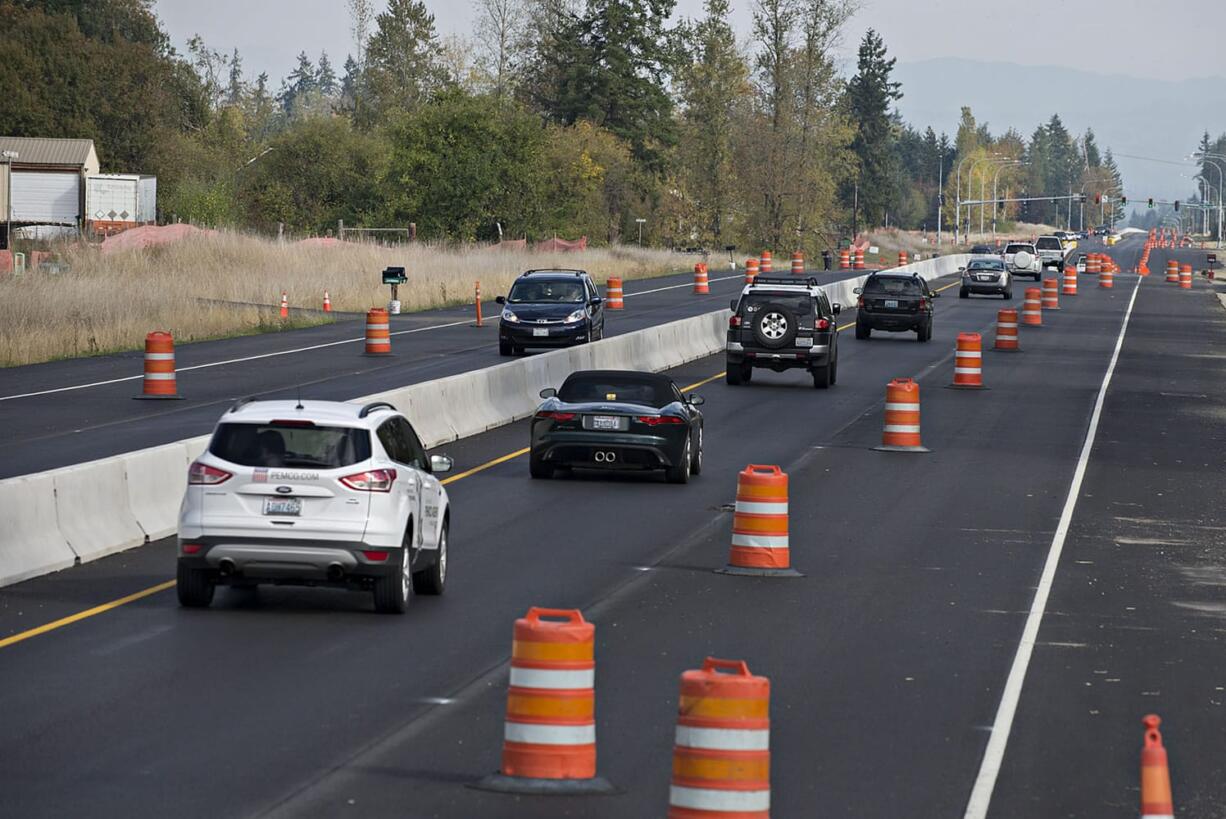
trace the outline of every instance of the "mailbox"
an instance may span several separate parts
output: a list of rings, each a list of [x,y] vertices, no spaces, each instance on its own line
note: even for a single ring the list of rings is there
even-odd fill
[[[393,267],[389,266],[382,271],[382,283],[386,285],[397,285],[405,283],[407,280],[404,267]]]

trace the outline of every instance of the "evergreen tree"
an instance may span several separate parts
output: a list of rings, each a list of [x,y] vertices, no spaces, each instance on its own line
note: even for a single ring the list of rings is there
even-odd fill
[[[320,55],[317,66],[315,81],[316,88],[325,98],[332,99],[338,93],[338,81],[326,51],[322,51]]]
[[[723,245],[725,222],[730,214],[733,197],[732,167],[735,118],[749,92],[748,69],[737,50],[735,34],[728,21],[730,0],[706,0],[704,18],[689,31],[687,52],[694,55],[694,60],[679,70],[680,95],[684,105],[681,121],[681,141],[689,147],[680,158],[686,196],[692,201],[698,239]]]
[[[347,55],[344,65],[344,74],[340,82],[340,104],[341,108],[352,113],[355,110],[359,85],[361,81],[361,71],[358,63],[352,55]]]
[[[305,101],[306,97],[317,88],[316,79],[316,69],[304,51],[297,56],[298,64],[295,68],[283,81],[282,88],[278,96],[278,100],[287,114],[293,114],[296,108]]]
[[[848,99],[852,118],[856,126],[856,134],[852,147],[859,161],[860,179],[860,202],[867,221],[878,224],[883,223],[886,211],[895,200],[895,142],[891,113],[892,104],[901,97],[900,84],[890,79],[896,59],[887,58],[884,42],[878,33],[870,28],[863,37],[858,52],[857,74],[851,79],[848,88]]]
[[[241,105],[246,92],[246,87],[242,75],[242,59],[236,47],[230,60],[229,80],[226,92],[226,104],[233,106]]]
[[[1092,129],[1087,129],[1082,141],[1084,157],[1086,164],[1089,168],[1099,168],[1102,164],[1102,159],[1097,146],[1095,136]]]
[[[358,106],[359,117],[370,122],[386,121],[393,111],[411,111],[428,99],[429,95],[443,85],[444,76],[437,59],[439,44],[433,16],[421,0],[389,0],[386,11],[378,15],[375,21],[375,31],[368,42],[363,86],[369,103]]]

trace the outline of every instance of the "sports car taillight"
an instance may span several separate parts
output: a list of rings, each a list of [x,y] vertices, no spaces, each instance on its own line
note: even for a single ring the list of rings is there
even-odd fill
[[[385,493],[389,492],[397,476],[397,471],[393,469],[376,469],[341,477],[340,482],[352,490]]]
[[[570,412],[548,411],[541,411],[535,414],[535,418],[540,419],[549,419],[560,422],[573,421],[576,417],[576,413]]]
[[[650,426],[665,425],[677,425],[687,423],[684,419],[674,416],[638,416],[634,419],[640,423]]]
[[[863,296],[859,296],[857,299],[857,308],[863,308],[865,305],[865,300]]]
[[[733,329],[741,327],[742,323],[741,317],[736,315],[732,315],[729,320],[729,328]]]
[[[823,318],[819,318],[815,321],[814,328],[819,331],[824,331],[830,328],[831,324],[828,319]]]
[[[219,485],[232,477],[232,473],[198,462],[194,462],[190,465],[188,481],[189,485]]]

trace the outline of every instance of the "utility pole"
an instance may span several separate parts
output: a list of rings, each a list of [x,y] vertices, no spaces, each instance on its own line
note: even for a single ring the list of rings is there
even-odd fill
[[[943,154],[939,159],[938,190],[937,238],[936,243],[938,249],[941,245],[942,239],[943,207],[944,202],[943,185]]]
[[[11,150],[4,150],[2,156],[7,167],[6,180],[7,184],[6,199],[6,210],[5,219],[6,223],[5,238],[5,249],[12,253],[12,175],[12,163],[19,158],[19,153]]]

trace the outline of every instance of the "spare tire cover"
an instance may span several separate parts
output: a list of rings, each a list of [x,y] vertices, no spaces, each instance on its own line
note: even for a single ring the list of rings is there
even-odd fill
[[[1014,266],[1017,268],[1029,268],[1034,260],[1028,251],[1019,251],[1014,256]]]
[[[752,325],[754,338],[761,345],[769,349],[776,349],[791,346],[796,337],[799,328],[797,317],[787,308],[777,303],[767,303],[758,310]]]

